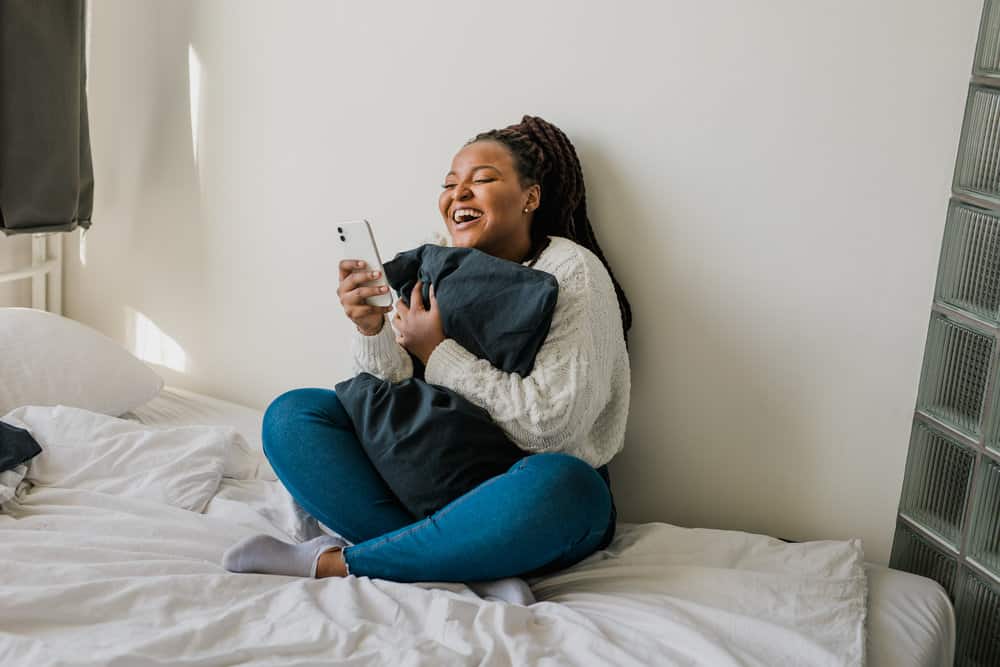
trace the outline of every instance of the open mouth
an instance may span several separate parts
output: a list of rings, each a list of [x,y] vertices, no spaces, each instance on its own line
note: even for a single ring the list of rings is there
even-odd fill
[[[484,215],[483,211],[471,208],[461,208],[454,211],[452,215],[452,219],[458,229],[474,224],[480,220]]]

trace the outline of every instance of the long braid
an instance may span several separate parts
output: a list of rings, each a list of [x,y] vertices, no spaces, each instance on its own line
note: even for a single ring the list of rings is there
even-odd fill
[[[547,235],[566,237],[591,250],[601,261],[607,270],[615,289],[620,309],[626,345],[632,322],[631,307],[598,242],[587,214],[585,187],[581,165],[574,146],[562,130],[541,118],[525,115],[520,123],[503,128],[480,133],[466,144],[484,140],[493,140],[505,145],[512,153],[515,165],[523,185],[539,184],[543,194],[540,204],[534,215],[531,230],[532,245],[537,248]]]

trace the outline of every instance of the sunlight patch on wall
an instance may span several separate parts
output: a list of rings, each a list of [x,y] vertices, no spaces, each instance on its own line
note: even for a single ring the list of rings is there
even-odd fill
[[[86,237],[88,229],[83,227],[79,236],[79,258],[81,265],[85,267],[87,263],[86,241]]]
[[[195,166],[198,162],[198,144],[200,117],[200,102],[202,86],[202,63],[192,44],[189,44],[188,53],[189,77],[189,93],[192,142],[192,149]]]
[[[177,342],[161,330],[152,320],[142,313],[126,305],[126,325],[127,347],[135,356],[144,361],[163,366],[179,372],[186,372],[187,366],[187,356],[185,352]]]

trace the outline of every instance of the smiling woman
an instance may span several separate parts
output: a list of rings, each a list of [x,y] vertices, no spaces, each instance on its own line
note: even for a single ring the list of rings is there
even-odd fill
[[[302,576],[342,576],[350,574],[402,581],[479,581],[540,574],[564,568],[607,546],[615,533],[616,513],[606,465],[623,447],[630,392],[630,370],[625,337],[631,323],[631,310],[597,243],[587,215],[581,165],[565,133],[540,118],[525,116],[518,125],[477,135],[454,155],[439,198],[439,209],[455,247],[469,248],[552,275],[559,286],[550,324],[527,375],[503,371],[446,335],[434,291],[425,302],[416,283],[408,306],[401,302],[389,327],[383,309],[365,304],[372,288],[361,286],[370,276],[342,269],[338,293],[346,314],[358,325],[352,346],[355,370],[395,384],[414,377],[414,358],[424,364],[424,381],[451,391],[481,409],[525,455],[509,469],[486,480],[427,517],[414,517],[386,485],[360,443],[353,422],[334,391],[312,388],[291,390],[276,398],[264,414],[263,448],[274,470],[299,505],[345,539],[341,545],[324,538],[294,546],[252,537],[227,551],[226,566],[236,571],[289,572],[289,562]],[[484,307],[495,307],[497,296],[483,293]]]
[[[540,187],[538,183],[523,184],[515,166],[513,154],[502,144],[495,141],[481,140],[468,144],[454,157],[451,170],[447,174],[439,202],[439,208],[456,247],[472,247],[495,256],[517,262],[523,262],[531,252],[531,218],[540,201]]]
[[[631,323],[630,305],[598,243],[588,216],[582,168],[574,146],[562,130],[538,117],[524,116],[519,124],[482,133],[471,139],[455,157],[439,202],[443,216],[456,246],[474,247],[501,256],[490,250],[495,237],[506,231],[523,245],[508,248],[516,262],[517,253],[523,246],[524,231],[530,239],[529,257],[535,257],[544,249],[549,235],[568,238],[593,252],[602,263],[615,288],[626,342]],[[454,206],[474,207],[480,195],[495,202],[493,228],[498,234],[464,235],[466,225],[457,224]],[[469,193],[464,189],[459,174],[463,166],[472,178]],[[488,214],[482,226],[484,232],[488,226],[489,218]],[[479,226],[479,220],[466,224]]]

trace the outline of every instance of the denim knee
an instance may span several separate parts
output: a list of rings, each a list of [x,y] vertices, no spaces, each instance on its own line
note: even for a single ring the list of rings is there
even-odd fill
[[[527,457],[522,463],[544,473],[548,487],[547,500],[555,511],[561,515],[577,534],[587,535],[593,533],[603,535],[607,528],[611,510],[611,495],[607,485],[598,472],[586,462],[577,457],[562,453],[541,453]]]
[[[262,422],[262,437],[265,455],[267,455],[268,441],[272,441],[279,431],[283,431],[292,417],[303,409],[306,403],[305,399],[308,395],[308,390],[303,388],[288,390],[275,398],[268,406],[264,414]]]
[[[319,413],[335,423],[346,421],[346,426],[350,426],[350,420],[333,391],[328,389],[307,387],[289,390],[276,397],[268,406],[263,417],[262,426],[262,441],[265,456],[271,461],[271,454],[285,437],[297,438],[302,436],[296,433],[296,423],[310,413]]]

